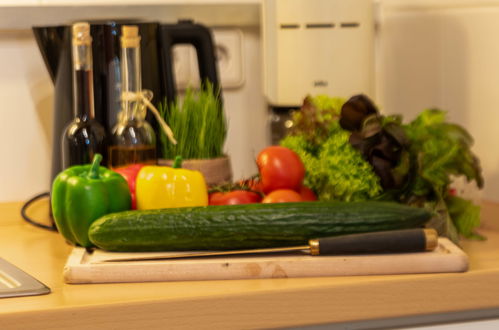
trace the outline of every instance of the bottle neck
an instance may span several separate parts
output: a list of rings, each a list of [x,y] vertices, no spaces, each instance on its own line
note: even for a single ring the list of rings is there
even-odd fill
[[[74,113],[75,117],[84,120],[93,119],[95,115],[94,106],[93,79],[92,57],[91,44],[79,44],[73,43],[73,93],[74,97],[73,104]]]
[[[121,64],[122,80],[122,92],[127,93],[136,93],[141,92],[142,88],[141,70],[140,63],[141,65],[140,52],[140,45],[135,47],[122,47],[122,60]],[[126,119],[130,120],[137,119],[142,119],[143,106],[140,101],[122,100],[122,107]]]

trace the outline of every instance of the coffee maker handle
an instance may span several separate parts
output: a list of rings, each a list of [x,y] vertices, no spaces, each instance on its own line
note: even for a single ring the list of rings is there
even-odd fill
[[[160,25],[160,40],[162,67],[162,75],[165,93],[168,103],[175,101],[177,93],[174,76],[173,53],[173,46],[179,44],[191,44],[196,50],[201,81],[208,80],[213,86],[214,93],[220,90],[220,99],[221,93],[218,77],[214,47],[210,30],[206,27],[200,24],[196,24],[189,20],[182,20],[175,24]]]

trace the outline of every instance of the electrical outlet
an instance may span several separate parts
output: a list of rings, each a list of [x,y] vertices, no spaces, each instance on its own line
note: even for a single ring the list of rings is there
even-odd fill
[[[220,83],[223,88],[228,89],[241,87],[244,83],[243,57],[242,46],[242,32],[238,29],[224,29],[218,28],[212,30],[216,61]],[[177,90],[184,90],[189,86],[194,88],[199,87],[200,83],[199,71],[196,51],[194,47],[190,45],[181,44],[174,48],[174,59],[176,82]]]
[[[244,83],[244,71],[242,45],[243,43],[243,35],[241,30],[237,29],[223,29],[213,29],[213,37],[215,45],[215,52],[217,63],[220,82],[223,88],[236,88],[241,87]]]

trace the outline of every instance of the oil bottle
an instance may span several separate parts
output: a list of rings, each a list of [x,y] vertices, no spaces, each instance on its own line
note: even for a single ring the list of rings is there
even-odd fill
[[[153,94],[149,91],[142,91],[140,48],[140,38],[137,26],[132,26],[126,25],[122,27],[121,46],[121,70],[122,108],[118,116],[117,123],[112,131],[111,144],[109,148],[109,168],[116,168],[137,163],[153,165],[157,163],[156,148],[156,135],[151,125],[145,120],[147,109],[144,99],[151,99]]]

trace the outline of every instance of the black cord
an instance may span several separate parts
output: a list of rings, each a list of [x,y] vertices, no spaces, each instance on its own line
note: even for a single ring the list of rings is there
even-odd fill
[[[30,205],[36,201],[44,197],[50,197],[50,193],[49,192],[45,192],[37,195],[33,197],[26,202],[24,204],[21,209],[21,215],[24,220],[29,223],[40,228],[41,228],[52,231],[57,231],[57,229],[55,225],[47,225],[40,223],[37,222],[30,218],[26,213],[27,210]]]

